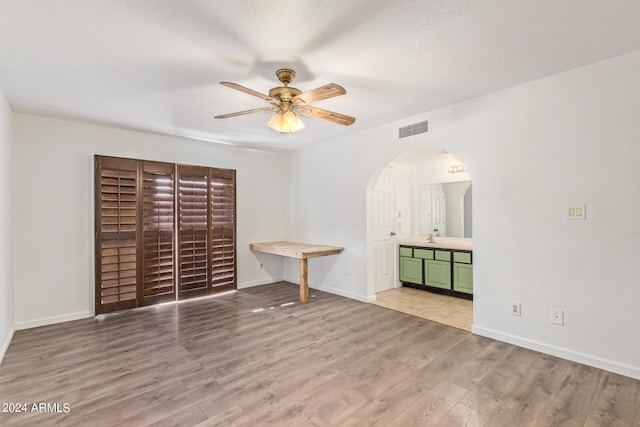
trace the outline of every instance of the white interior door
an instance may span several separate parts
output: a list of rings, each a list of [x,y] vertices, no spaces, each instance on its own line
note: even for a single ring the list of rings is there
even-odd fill
[[[373,244],[375,256],[375,272],[374,279],[375,293],[394,288],[396,269],[395,242],[396,244],[394,225],[394,189],[395,181],[394,168],[388,165],[379,177],[374,190],[374,197]]]
[[[432,229],[428,232],[438,236],[447,236],[446,205],[446,199],[444,189],[442,184],[432,185]]]

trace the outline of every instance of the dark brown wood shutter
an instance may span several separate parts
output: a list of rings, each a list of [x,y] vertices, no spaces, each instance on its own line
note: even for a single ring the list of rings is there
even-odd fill
[[[95,313],[100,314],[163,302],[208,295],[236,287],[236,203],[235,170],[222,169],[101,156],[95,156],[95,265],[96,276]]]
[[[210,168],[210,222],[211,240],[210,249],[211,283],[212,291],[216,292],[236,288],[236,223],[235,219],[236,205],[235,197],[236,193],[235,180],[235,170]]]
[[[208,295],[210,289],[207,258],[208,250],[208,231],[209,227],[207,210],[208,206],[208,168],[192,166],[178,165],[178,225],[179,255],[178,259],[179,283],[179,299]]]
[[[95,157],[96,185],[95,189],[96,231],[96,314],[98,314],[135,307],[137,294],[137,257],[138,225],[137,168],[135,160],[104,157]]]
[[[142,289],[138,292],[141,297],[140,305],[148,305],[175,300],[174,264],[175,182],[174,175],[175,165],[167,163],[144,161],[142,165],[142,198],[143,202],[142,217],[143,226],[142,231]]]

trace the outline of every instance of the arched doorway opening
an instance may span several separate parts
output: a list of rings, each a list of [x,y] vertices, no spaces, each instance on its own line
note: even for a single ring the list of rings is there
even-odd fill
[[[453,155],[440,148],[426,145],[418,145],[402,150],[379,167],[372,175],[367,190],[367,292],[373,303],[471,331],[473,320],[473,308],[471,300],[456,292],[443,292],[430,286],[417,286],[400,280],[399,269],[399,245],[410,242],[414,245],[420,245],[431,237],[443,248],[458,244],[472,246],[472,184],[469,174],[458,159]]]

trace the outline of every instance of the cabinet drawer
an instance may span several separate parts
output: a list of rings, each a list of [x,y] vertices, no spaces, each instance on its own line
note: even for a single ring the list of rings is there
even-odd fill
[[[434,259],[434,250],[418,249],[414,249],[414,255],[412,255],[416,258],[429,259]]]
[[[460,263],[471,264],[471,253],[458,252],[454,252],[453,255],[453,261],[457,263]]]
[[[442,261],[451,261],[451,252],[447,251],[442,251],[436,250],[435,253],[435,260]]]
[[[400,247],[399,250],[399,256],[404,257],[412,257],[413,255],[412,250],[413,252],[412,248],[404,247]]]

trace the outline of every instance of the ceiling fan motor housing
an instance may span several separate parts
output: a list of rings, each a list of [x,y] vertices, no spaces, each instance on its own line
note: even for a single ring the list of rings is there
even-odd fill
[[[282,82],[284,86],[274,88],[269,91],[269,96],[273,98],[277,99],[284,103],[290,103],[292,98],[302,93],[299,89],[293,87],[289,87],[288,84],[294,79],[296,75],[295,71],[287,68],[283,68],[276,71],[276,75],[278,79]]]
[[[292,98],[302,93],[299,89],[292,87],[284,86],[274,88],[269,91],[269,96],[276,99],[280,100],[282,102],[291,102]]]

